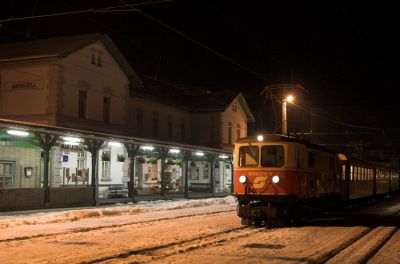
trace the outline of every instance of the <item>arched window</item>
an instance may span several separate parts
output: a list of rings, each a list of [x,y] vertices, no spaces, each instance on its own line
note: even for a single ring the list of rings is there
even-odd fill
[[[103,122],[107,122],[106,123],[110,122],[111,116],[111,99],[113,92],[111,88],[109,87],[104,87],[103,90],[103,95],[104,93],[103,100]]]
[[[79,83],[78,102],[78,118],[82,119],[86,119],[87,117],[87,94],[89,89],[89,85],[87,81],[83,80],[80,80]]]
[[[168,139],[172,139],[173,135],[173,119],[171,115],[168,115],[167,122],[167,133]]]
[[[239,140],[241,136],[241,128],[240,124],[237,124],[237,140]]]
[[[158,112],[154,112],[153,115],[152,124],[153,122],[153,137],[157,138],[158,136],[158,132],[159,118],[159,114]]]
[[[142,109],[141,108],[137,108],[136,111],[136,133],[139,137],[140,136],[143,134],[143,119],[144,113]]]
[[[232,144],[232,123],[230,122],[228,122],[227,137],[227,142],[228,144]]]
[[[185,119],[181,119],[181,125],[180,123],[181,131],[181,141],[184,142],[185,142],[186,138],[186,121]]]

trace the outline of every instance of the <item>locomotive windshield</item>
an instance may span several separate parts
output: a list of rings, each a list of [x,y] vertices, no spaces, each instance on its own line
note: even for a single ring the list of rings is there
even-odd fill
[[[277,145],[272,145],[268,146],[263,146],[261,150],[261,166],[266,167],[280,167],[284,165],[284,150],[283,146]]]
[[[259,148],[256,146],[244,146],[239,148],[239,167],[253,167],[258,165],[259,161]]]

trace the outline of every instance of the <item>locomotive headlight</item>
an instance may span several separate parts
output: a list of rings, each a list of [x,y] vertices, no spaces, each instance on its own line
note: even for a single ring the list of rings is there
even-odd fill
[[[276,184],[280,181],[280,177],[277,175],[276,175],[272,177],[272,182]]]
[[[243,175],[242,174],[239,178],[239,182],[243,184],[245,184],[247,181],[247,177]]]

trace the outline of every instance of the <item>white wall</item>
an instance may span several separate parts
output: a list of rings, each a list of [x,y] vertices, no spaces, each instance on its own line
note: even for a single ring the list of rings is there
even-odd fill
[[[61,65],[63,69],[62,97],[62,101],[63,107],[61,111],[63,115],[78,117],[79,81],[86,81],[88,85],[87,100],[87,119],[98,121],[103,121],[103,106],[104,88],[108,87],[112,90],[111,103],[111,117],[110,123],[124,125],[126,124],[126,117],[127,105],[129,94],[129,82],[127,77],[120,67],[107,50],[102,43],[99,41],[80,50],[61,60]],[[102,67],[92,64],[92,53],[96,49],[96,54],[101,51],[102,61]]]
[[[221,119],[222,127],[222,142],[224,149],[233,150],[233,144],[238,140],[237,133],[237,125],[240,125],[240,137],[247,137],[247,124],[246,117],[243,110],[240,105],[236,98],[225,110],[222,114],[222,121]],[[228,146],[228,122],[232,123],[232,144]],[[234,105],[236,106],[236,111],[232,110]]]
[[[15,117],[22,116],[22,118],[29,115],[44,115],[48,113],[48,102],[50,82],[55,78],[49,75],[50,65],[56,62],[47,60],[42,62],[35,62],[31,61],[15,63],[4,64],[0,66],[0,91],[1,97],[0,106],[0,115],[7,117]]]
[[[168,105],[137,97],[131,97],[129,103],[129,134],[133,135],[137,135],[137,108],[143,109],[143,130],[142,137],[153,138],[153,113],[155,112],[159,113],[158,133],[158,139],[168,140],[168,128],[167,126],[168,116],[172,116],[172,133],[172,139],[169,141],[181,142],[181,121],[183,118],[186,122],[186,141],[188,141],[190,137],[191,116],[189,112]]]

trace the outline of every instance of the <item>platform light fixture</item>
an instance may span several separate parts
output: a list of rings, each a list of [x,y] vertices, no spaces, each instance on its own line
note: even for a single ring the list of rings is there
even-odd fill
[[[180,152],[180,150],[178,149],[171,149],[170,148],[169,153],[175,154],[179,154]]]
[[[111,146],[118,147],[122,145],[120,142],[113,141],[109,141],[111,142],[108,142],[108,146]]]
[[[63,140],[69,143],[80,143],[82,140],[81,139],[76,137],[71,137],[67,136],[65,137],[61,137]]]
[[[224,154],[223,154],[218,156],[220,157],[218,158],[225,159],[229,158],[229,156]]]
[[[204,156],[204,153],[202,152],[196,152],[195,155],[198,156]]]
[[[153,151],[154,149],[154,147],[149,145],[145,146],[141,146],[140,148],[145,151]]]
[[[7,134],[15,136],[24,137],[26,137],[30,134],[26,131],[20,130],[7,130]]]

